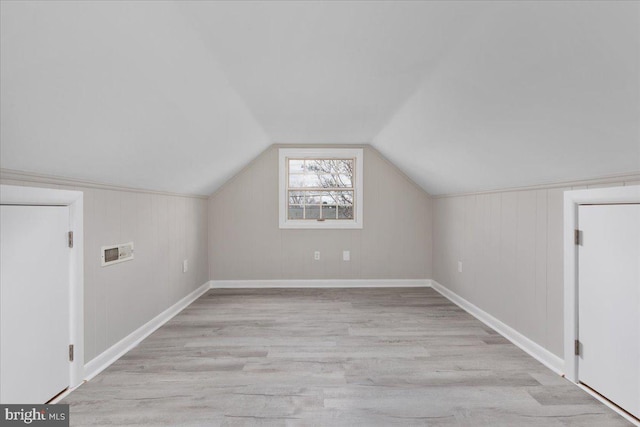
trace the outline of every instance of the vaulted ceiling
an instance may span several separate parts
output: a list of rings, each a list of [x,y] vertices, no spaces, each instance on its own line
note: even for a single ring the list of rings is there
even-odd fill
[[[272,143],[371,143],[431,194],[491,189],[640,171],[640,2],[362,2],[189,2],[1,2],[1,62],[0,167],[129,186],[208,195]]]

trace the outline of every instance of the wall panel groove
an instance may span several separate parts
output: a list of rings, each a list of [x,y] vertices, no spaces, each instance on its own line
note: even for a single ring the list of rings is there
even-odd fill
[[[547,189],[540,186],[525,190],[492,192],[433,198],[434,279],[441,284],[559,357],[563,355],[563,191],[587,186],[591,188],[629,185],[636,181],[618,182],[592,180],[574,187],[551,185]],[[463,261],[463,272],[458,272],[457,263]]]
[[[36,182],[31,178],[27,181],[2,179],[2,184],[60,188],[84,191],[84,270],[85,364],[93,359],[201,285],[208,282],[207,229],[207,199],[140,191],[125,191],[108,187],[92,186],[88,187],[56,185],[49,179],[42,183]],[[101,268],[100,255],[100,246],[121,243],[133,240],[135,247],[135,260]],[[189,271],[182,274],[182,260],[189,258]]]

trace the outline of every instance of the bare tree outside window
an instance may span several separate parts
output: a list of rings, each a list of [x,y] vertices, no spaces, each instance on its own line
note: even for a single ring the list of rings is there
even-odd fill
[[[288,219],[325,220],[352,220],[354,213],[354,159],[288,159]]]

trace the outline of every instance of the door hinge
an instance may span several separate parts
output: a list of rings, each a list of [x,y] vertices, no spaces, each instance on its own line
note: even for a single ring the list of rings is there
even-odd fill
[[[574,355],[578,356],[580,355],[581,345],[580,341],[578,340],[574,340]]]
[[[68,246],[69,248],[73,248],[74,242],[73,235],[73,231],[69,231],[68,234]]]
[[[582,230],[576,229],[574,231],[574,241],[575,245],[582,245],[583,239],[583,234]]]
[[[68,351],[69,353],[69,361],[72,362],[74,361],[74,345],[70,343]]]

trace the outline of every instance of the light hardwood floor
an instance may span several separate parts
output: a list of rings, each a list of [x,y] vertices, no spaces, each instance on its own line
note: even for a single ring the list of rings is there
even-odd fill
[[[373,288],[365,289],[316,289],[212,290],[91,381],[79,388],[62,402],[71,404],[71,425],[251,426],[255,425],[334,426],[621,426],[630,425],[621,417],[551,371],[430,288]]]

